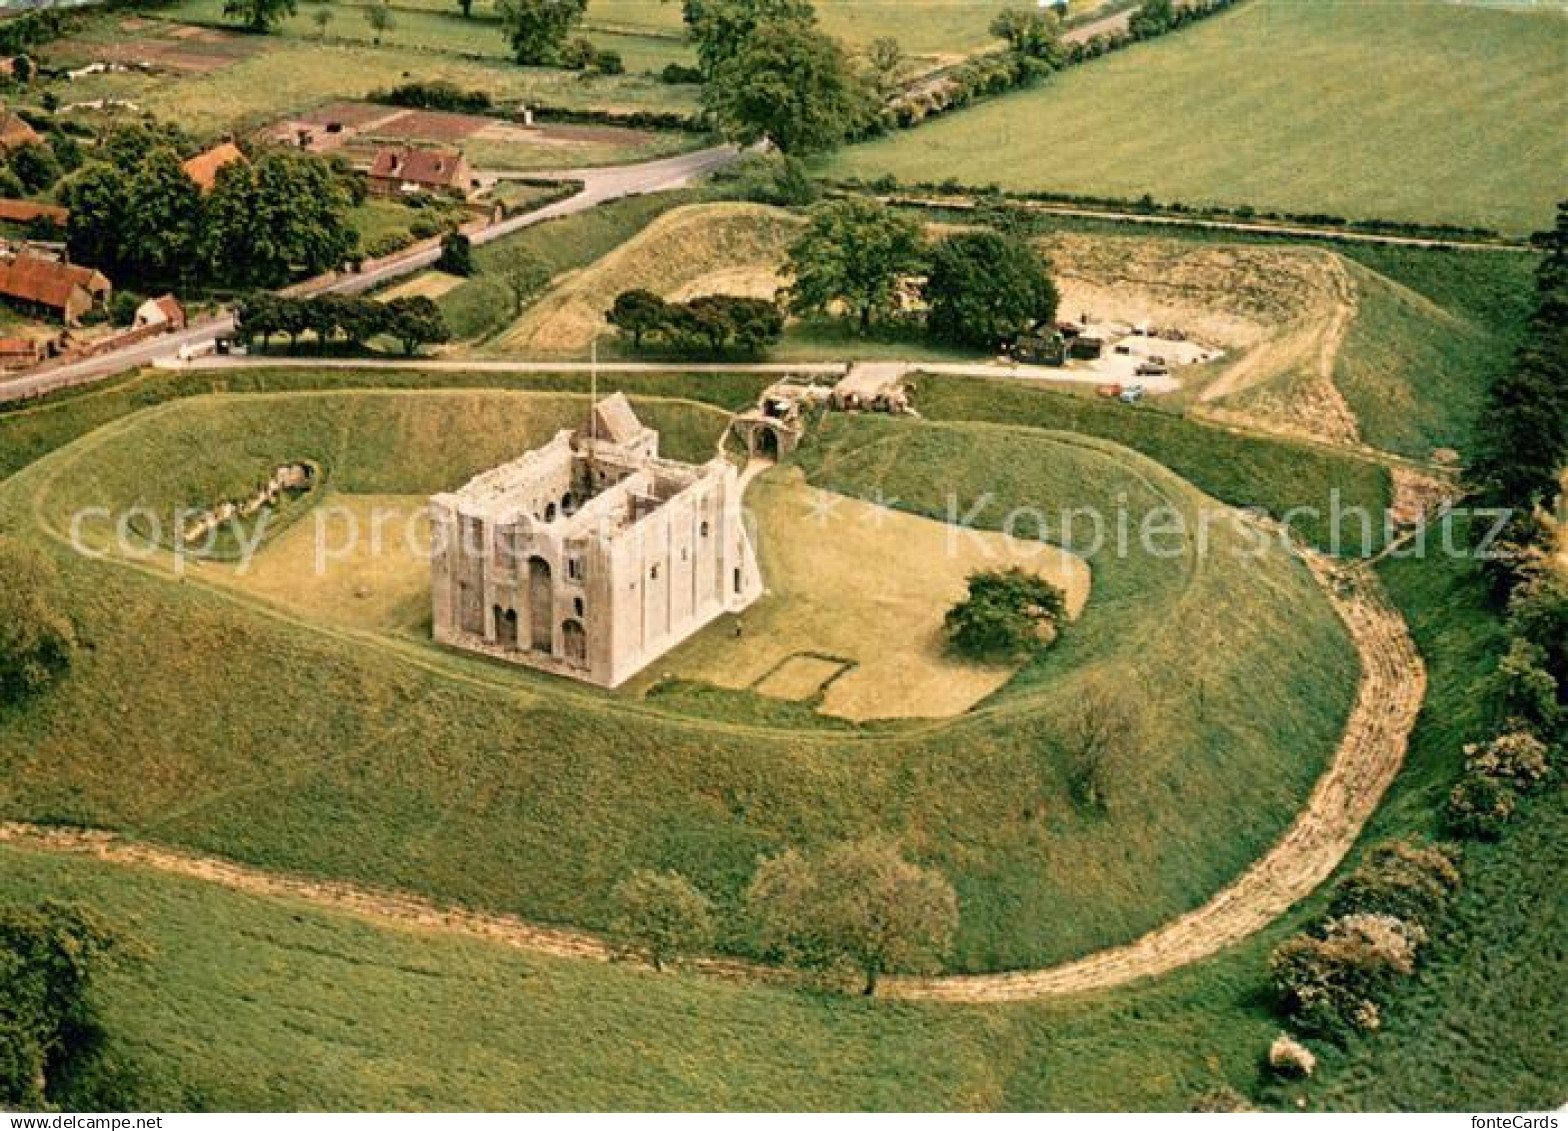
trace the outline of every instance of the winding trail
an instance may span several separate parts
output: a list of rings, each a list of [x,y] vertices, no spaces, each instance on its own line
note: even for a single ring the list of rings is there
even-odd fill
[[[1306,559],[1352,636],[1363,666],[1356,701],[1333,759],[1289,831],[1266,855],[1201,907],[1130,943],[1051,968],[994,974],[885,979],[878,993],[883,997],[974,1004],[1035,1000],[1110,988],[1163,974],[1213,955],[1266,926],[1323,882],[1350,849],[1400,768],[1425,691],[1425,669],[1399,613],[1390,605],[1374,573],[1365,564],[1340,567],[1314,554]],[[78,855],[207,882],[249,895],[295,900],[401,927],[461,934],[560,958],[607,962],[622,957],[608,940],[584,932],[533,924],[515,916],[472,911],[397,892],[269,872],[222,859],[135,841],[104,831],[0,821],[0,843],[30,850]],[[793,976],[780,969],[706,958],[692,965],[703,974],[749,980],[788,981]]]

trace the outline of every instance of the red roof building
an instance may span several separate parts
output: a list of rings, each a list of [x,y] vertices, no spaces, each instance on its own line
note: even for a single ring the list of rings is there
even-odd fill
[[[225,142],[185,161],[181,167],[204,194],[212,191],[219,170],[235,162],[245,163],[247,159],[242,151],[233,142]]]
[[[457,150],[396,147],[376,151],[368,176],[371,191],[385,197],[421,192],[434,192],[466,198],[472,186],[472,172],[465,158]]]
[[[44,310],[60,317],[66,325],[77,325],[82,316],[98,305],[107,305],[112,289],[110,281],[101,273],[91,269],[30,255],[20,255],[0,260],[0,296],[23,306]]]

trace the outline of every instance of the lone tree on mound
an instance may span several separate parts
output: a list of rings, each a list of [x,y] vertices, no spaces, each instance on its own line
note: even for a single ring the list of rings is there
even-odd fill
[[[876,317],[891,311],[898,278],[919,268],[924,251],[921,230],[915,221],[870,198],[852,197],[822,204],[813,210],[809,226],[789,251],[789,268],[792,276],[791,309],[798,314],[821,314],[840,304],[856,313],[861,330],[869,329]]]
[[[656,970],[662,971],[667,963],[678,955],[698,952],[711,945],[715,932],[711,903],[703,893],[678,873],[638,870],[619,883],[612,894],[617,911],[613,932],[630,948],[646,956]]]
[[[945,625],[950,646],[962,656],[984,662],[1010,662],[1025,659],[1048,645],[1065,612],[1064,592],[1043,578],[1016,567],[1003,571],[977,571],[968,578],[968,596],[946,614]]]
[[[498,10],[503,27],[518,63],[525,65],[543,65],[554,61],[561,46],[581,21],[587,9],[587,0],[498,0]]]
[[[115,949],[110,930],[85,911],[66,905],[46,903],[36,908],[0,908],[0,1106],[34,1111],[61,1100],[58,1084],[78,1073],[102,1045],[102,1031],[89,996],[92,981],[104,958]]]
[[[54,563],[34,548],[7,536],[0,539],[0,636],[0,704],[14,702],[45,687],[68,668],[77,639],[69,617],[62,611],[62,596]]]
[[[1046,258],[1028,242],[1009,239],[992,230],[959,233],[940,242],[932,254],[925,294],[929,304],[928,328],[942,340],[990,349],[1006,344],[1038,323],[1054,319],[1059,300]]]
[[[880,836],[833,847],[820,856],[808,858],[792,850],[761,865],[748,892],[748,906],[759,927],[763,948],[799,966],[827,971],[853,969],[863,978],[863,993],[870,996],[882,974],[931,972],[938,969],[958,926],[957,900],[952,885],[942,874],[907,861],[893,842]]]

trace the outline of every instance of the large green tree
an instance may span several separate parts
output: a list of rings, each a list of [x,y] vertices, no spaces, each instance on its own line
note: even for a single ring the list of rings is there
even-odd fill
[[[526,65],[543,65],[554,61],[561,46],[581,21],[587,9],[587,0],[498,0],[498,10],[502,24],[517,62]]]
[[[178,153],[166,146],[159,146],[146,155],[130,179],[121,234],[122,247],[118,259],[138,281],[162,283],[183,280],[198,269],[203,236],[203,211],[200,190],[183,168]]]
[[[351,203],[349,189],[330,164],[315,156],[281,149],[264,152],[253,164],[232,163],[221,170],[207,202],[207,256],[212,275],[234,286],[278,287],[297,275],[311,275],[337,268],[355,253],[358,237],[347,218]]]
[[[35,548],[12,537],[0,535],[0,651],[0,705],[16,701],[46,686],[68,669],[77,640],[53,561]]]
[[[119,165],[96,161],[88,164],[65,181],[61,191],[62,200],[69,210],[66,232],[67,246],[74,261],[113,271],[119,262],[127,219],[127,209],[130,193],[130,173]]]
[[[952,885],[942,874],[905,860],[896,843],[876,837],[837,846],[813,858],[790,851],[761,865],[748,892],[748,907],[758,926],[763,948],[802,967],[829,970],[854,970],[860,974],[863,994],[871,995],[883,974],[932,972],[938,968],[958,926],[958,906]]]
[[[1042,577],[1013,566],[1006,570],[979,571],[969,576],[967,597],[947,612],[945,626],[950,645],[958,654],[984,662],[1010,662],[1022,660],[1047,645],[1065,613],[1065,596],[1061,590]]]
[[[1046,258],[1030,243],[985,230],[958,233],[939,242],[931,256],[925,293],[929,306],[928,325],[933,334],[946,341],[992,349],[1006,343],[1039,322],[1054,319],[1059,299]]]
[[[617,937],[629,948],[646,956],[657,971],[679,955],[696,953],[712,945],[715,930],[711,904],[704,894],[677,872],[638,870],[618,884],[613,894],[616,913],[613,929]]]
[[[816,13],[810,0],[683,0],[683,15],[703,73],[710,79],[721,64],[737,55],[753,33],[763,25],[786,25],[803,31],[816,26]]]
[[[89,994],[94,977],[114,946],[111,932],[91,914],[71,906],[49,903],[33,908],[0,908],[0,1107],[35,1111],[65,1099],[58,1092],[60,1082],[81,1070],[84,1061],[99,1050],[101,1028]]]
[[[704,89],[704,102],[726,136],[745,145],[767,139],[789,154],[799,155],[831,150],[868,121],[876,108],[868,81],[854,69],[839,42],[819,31],[788,22],[760,24],[741,44],[736,52],[718,63]]]
[[[816,206],[807,228],[789,251],[789,268],[793,278],[790,290],[791,309],[800,314],[823,314],[841,304],[854,312],[863,331],[878,317],[892,309],[896,283],[900,276],[918,269],[923,259],[923,237],[917,221],[867,197],[850,197]]]
[[[1060,24],[1056,14],[1034,9],[1009,8],[1000,12],[993,18],[989,29],[993,35],[1005,40],[1013,51],[1025,56],[1054,64],[1058,60],[1059,48]]]
[[[267,33],[284,19],[295,14],[297,7],[296,0],[225,0],[223,11],[225,17],[240,20],[248,30],[258,33]]]

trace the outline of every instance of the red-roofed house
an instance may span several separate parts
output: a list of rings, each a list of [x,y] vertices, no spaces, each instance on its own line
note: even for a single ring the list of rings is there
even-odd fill
[[[176,331],[184,328],[187,322],[186,315],[181,305],[171,293],[160,297],[146,300],[136,311],[132,328],[139,328],[158,326],[168,331]]]
[[[96,306],[107,306],[112,290],[111,282],[99,272],[91,269],[30,255],[19,255],[0,260],[0,296],[22,306],[45,311],[57,316],[68,326],[77,325],[82,317]]]
[[[379,149],[375,154],[368,176],[370,192],[384,196],[397,196],[425,192],[444,194],[466,199],[472,187],[472,171],[463,155],[455,150],[397,147]]]
[[[224,142],[185,161],[181,167],[204,194],[212,191],[219,170],[235,162],[247,162],[244,154],[233,142]]]

